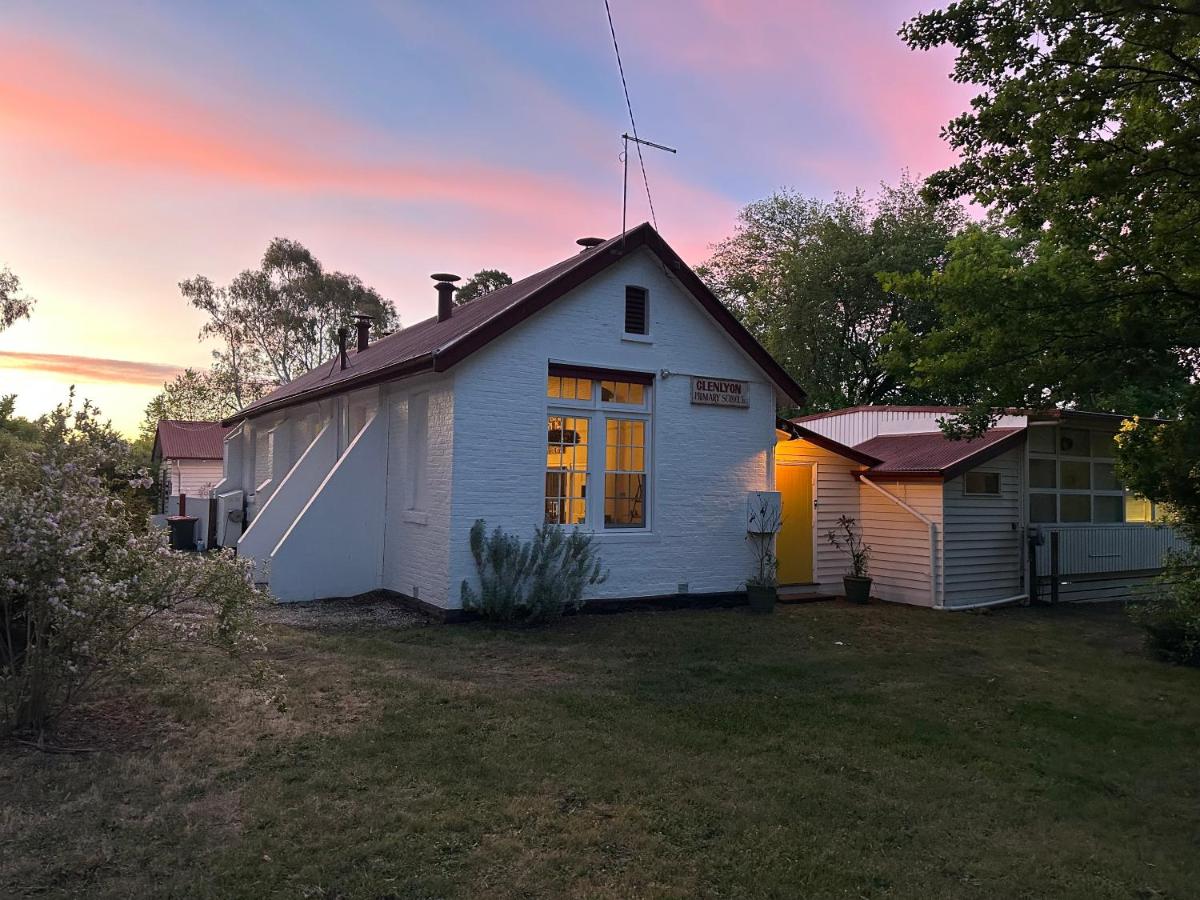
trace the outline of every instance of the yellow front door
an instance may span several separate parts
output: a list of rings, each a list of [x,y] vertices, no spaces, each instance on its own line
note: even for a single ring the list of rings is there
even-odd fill
[[[813,469],[810,465],[778,465],[776,469],[776,488],[781,493],[782,505],[782,526],[777,538],[778,578],[780,585],[812,583],[813,577]]]

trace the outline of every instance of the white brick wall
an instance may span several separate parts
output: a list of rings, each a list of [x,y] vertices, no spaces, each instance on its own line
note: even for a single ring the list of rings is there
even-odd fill
[[[460,606],[460,581],[476,576],[468,545],[468,532],[477,517],[528,537],[543,519],[546,451],[546,374],[548,361],[659,373],[663,369],[682,374],[655,381],[650,481],[652,527],[648,531],[598,535],[597,544],[610,577],[591,597],[625,597],[673,594],[681,582],[693,593],[737,590],[753,567],[751,548],[746,539],[746,492],[770,487],[769,463],[775,440],[775,392],[764,375],[647,251],[618,263],[455,367],[453,484],[449,552],[449,603]],[[751,381],[749,410],[691,405],[689,373]],[[625,284],[648,287],[652,344],[622,340]],[[591,465],[590,503],[600,503],[603,487],[600,457]]]
[[[386,504],[382,586],[439,606],[448,606],[449,594],[448,564],[452,455],[455,445],[453,376],[423,377],[395,383],[385,399],[390,408],[389,450],[386,476]],[[409,466],[409,397],[424,392],[428,398],[427,415],[428,419],[425,473],[427,503],[425,509],[410,510],[412,493]]]
[[[737,590],[751,572],[754,558],[746,536],[746,493],[772,487],[771,461],[775,442],[775,390],[766,377],[649,252],[644,251],[614,265],[442,375],[427,375],[391,383],[380,393],[381,424],[387,426],[383,460],[376,473],[355,469],[355,479],[373,479],[384,502],[378,567],[379,585],[442,607],[459,607],[461,580],[476,577],[467,537],[477,517],[528,537],[543,520],[546,453],[546,374],[549,361],[655,373],[649,471],[651,528],[599,535],[596,540],[610,579],[591,595],[597,598],[672,595],[683,582],[693,594]],[[423,392],[429,397],[424,509],[411,509],[409,411],[412,395]],[[690,403],[690,374],[750,381],[750,409],[695,406]],[[622,340],[625,284],[637,284],[650,290],[651,341]],[[597,454],[591,467],[590,503],[603,504],[603,457]],[[242,479],[248,482],[254,471],[254,436],[247,434]],[[284,413],[302,434],[301,416],[313,414],[313,406]],[[307,555],[283,554],[277,564],[303,568]],[[349,593],[325,579],[320,582],[327,596]],[[281,576],[290,584],[305,584],[303,571]],[[336,415],[336,403],[321,405],[326,422]],[[592,427],[601,430],[601,413],[595,412]],[[247,431],[261,431],[279,419],[273,419]],[[322,519],[341,515],[329,506]],[[679,374],[663,379],[663,368]]]

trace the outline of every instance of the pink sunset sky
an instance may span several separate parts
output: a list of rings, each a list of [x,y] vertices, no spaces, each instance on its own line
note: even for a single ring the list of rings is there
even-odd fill
[[[181,299],[177,282],[200,273],[220,283],[257,264],[270,238],[284,236],[304,242],[328,268],[357,274],[396,304],[403,325],[426,318],[436,305],[429,272],[502,268],[518,278],[574,252],[575,237],[619,232],[621,192],[620,133],[629,127],[602,0],[416,3],[380,1],[314,7],[298,4],[9,3],[0,17],[0,261],[38,302],[33,318],[0,333],[0,394],[16,393],[18,413],[35,416],[65,398],[70,383],[99,404],[117,427],[132,435],[148,400],[178,369],[208,366],[211,348],[196,338],[204,318]],[[908,51],[895,33],[919,8],[914,2],[611,1],[641,135],[679,148],[678,157],[647,150],[646,159],[660,231],[690,263],[703,262],[711,245],[732,233],[739,208],[784,186],[819,197],[897,180],[904,168],[920,178],[954,161],[938,129],[967,106],[971,91],[949,81],[950,55]],[[649,217],[643,192],[631,168],[631,225]]]

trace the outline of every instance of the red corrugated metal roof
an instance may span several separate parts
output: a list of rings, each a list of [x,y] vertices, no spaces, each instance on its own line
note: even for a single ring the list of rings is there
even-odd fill
[[[218,460],[223,458],[223,443],[225,437],[231,429],[218,422],[185,420],[160,420],[157,426],[153,454],[156,459],[205,459]]]
[[[363,353],[349,352],[347,368],[341,369],[336,358],[297,378],[225,420],[227,424],[336,393],[424,371],[444,371],[513,326],[631,252],[644,247],[654,252],[699,302],[790,398],[799,403],[805,400],[804,390],[782,369],[646,222],[634,229],[566,259],[535,274],[454,309],[451,317],[440,323],[435,316],[373,342]]]
[[[857,451],[879,459],[880,463],[870,469],[869,474],[911,475],[916,474],[939,475],[948,478],[978,464],[1018,443],[1023,437],[1025,428],[993,428],[982,437],[970,440],[950,440],[940,433],[924,433],[881,435],[854,446]]]
[[[889,411],[923,413],[930,413],[953,414],[963,411],[963,407],[941,406],[870,405],[861,405],[810,414],[792,419],[792,422],[801,423],[863,411]]]

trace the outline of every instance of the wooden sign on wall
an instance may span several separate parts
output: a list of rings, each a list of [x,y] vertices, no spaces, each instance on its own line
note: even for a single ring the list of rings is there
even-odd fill
[[[749,408],[749,382],[697,376],[691,376],[691,400],[692,404]]]

